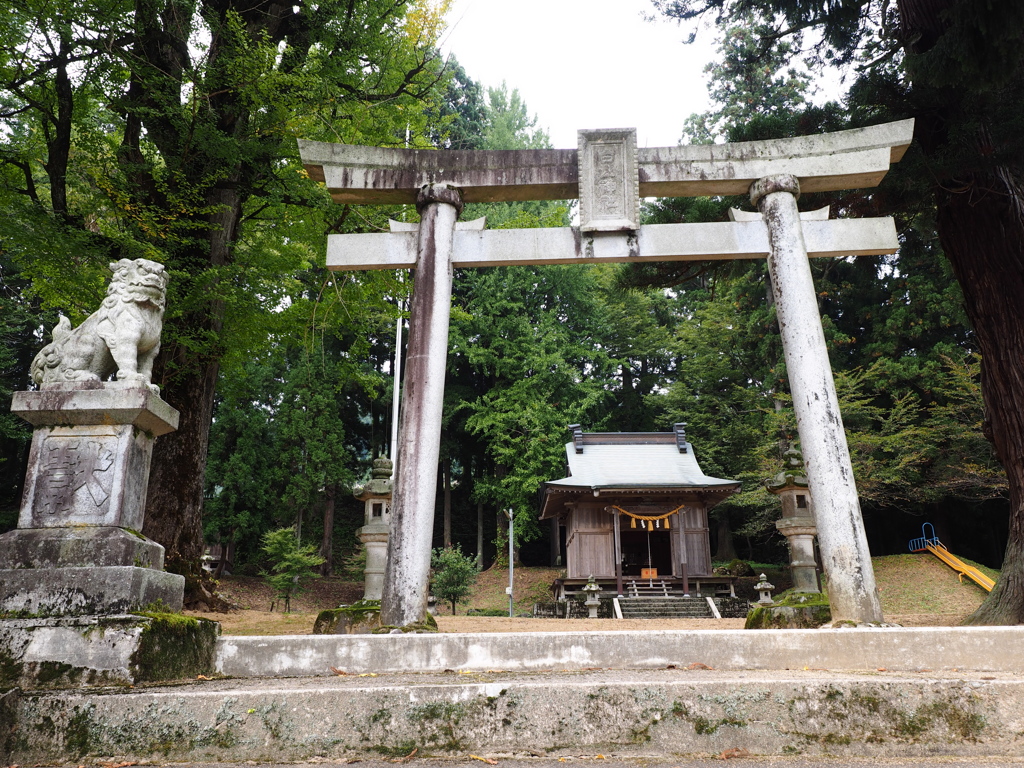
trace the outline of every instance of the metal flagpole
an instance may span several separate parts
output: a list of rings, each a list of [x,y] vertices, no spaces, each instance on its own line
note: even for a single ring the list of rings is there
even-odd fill
[[[510,507],[505,513],[509,521],[509,529],[508,533],[509,541],[509,584],[507,591],[509,598],[509,616],[511,619],[514,615],[514,600],[513,596],[514,576],[514,520],[513,511]]]

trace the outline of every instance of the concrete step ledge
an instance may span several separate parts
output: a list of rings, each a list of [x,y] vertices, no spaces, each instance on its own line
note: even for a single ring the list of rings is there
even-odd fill
[[[1024,749],[1024,682],[1016,675],[797,672],[664,670],[433,673],[259,681],[224,680],[131,690],[0,695],[0,719],[11,726],[0,735],[0,751],[8,763],[134,761],[240,762],[250,760],[276,763],[324,758],[408,755],[415,748],[418,756],[546,756],[592,754],[615,756],[717,754],[726,749],[745,749],[754,755],[959,756],[1020,755]]]
[[[236,678],[330,676],[334,667],[351,674],[376,673],[505,670],[516,671],[600,668],[655,669],[699,663],[721,670],[771,669],[873,670],[883,668],[894,671],[965,670],[1024,674],[1024,626],[1014,627],[823,629],[811,630],[671,630],[640,632],[545,632],[502,634],[475,634],[264,636],[225,636],[217,639],[216,666],[218,673]]]

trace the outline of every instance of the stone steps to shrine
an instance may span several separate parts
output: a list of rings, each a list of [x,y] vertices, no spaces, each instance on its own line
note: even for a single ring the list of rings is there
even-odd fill
[[[631,618],[714,618],[710,607],[704,598],[688,597],[627,597],[618,601],[624,619]]]
[[[707,599],[703,597],[629,597],[618,600],[623,619],[688,618],[715,618]],[[722,618],[744,618],[748,610],[748,602],[740,598],[715,598],[714,602]]]

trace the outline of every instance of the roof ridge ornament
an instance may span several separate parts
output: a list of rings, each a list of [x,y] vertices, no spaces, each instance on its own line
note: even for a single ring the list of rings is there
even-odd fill
[[[568,426],[568,430],[572,433],[572,437],[576,454],[582,454],[584,449],[583,446],[583,432],[580,424],[573,424]]]
[[[676,443],[680,453],[687,453],[687,445],[685,428],[687,424],[684,422],[680,422],[673,425],[673,431],[676,436]]]

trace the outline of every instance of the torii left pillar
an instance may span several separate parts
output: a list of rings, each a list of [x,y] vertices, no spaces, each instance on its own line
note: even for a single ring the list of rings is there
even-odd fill
[[[455,226],[463,206],[459,190],[447,184],[427,184],[419,190],[416,206],[421,218],[417,238],[417,259],[410,316],[400,433],[392,508],[392,518],[387,567],[382,597],[381,620],[384,625],[404,626],[422,621],[427,605],[431,547],[422,545],[432,539],[438,467],[453,276],[452,260]]]

